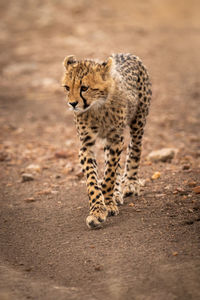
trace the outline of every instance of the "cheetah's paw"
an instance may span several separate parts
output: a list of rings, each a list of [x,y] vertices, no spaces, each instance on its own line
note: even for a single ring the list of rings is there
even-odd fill
[[[89,228],[92,229],[97,229],[101,227],[101,223],[105,222],[108,215],[108,212],[106,207],[102,207],[104,208],[98,208],[92,212],[90,214],[86,219],[86,223]]]
[[[117,193],[116,195],[115,193],[113,197],[115,201],[118,206],[123,205],[124,201],[123,197],[121,193]]]
[[[114,201],[110,201],[107,205],[106,203],[106,207],[108,212],[108,216],[114,216],[118,214],[119,214],[119,210],[115,202]]]
[[[134,181],[136,182],[126,182],[123,189],[123,198],[127,197],[133,194],[133,195],[138,196],[140,195],[140,187],[141,185],[139,181]]]

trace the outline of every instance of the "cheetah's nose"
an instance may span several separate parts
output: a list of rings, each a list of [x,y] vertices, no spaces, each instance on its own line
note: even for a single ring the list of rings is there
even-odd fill
[[[78,103],[79,102],[69,102],[70,106],[71,105],[74,109]]]

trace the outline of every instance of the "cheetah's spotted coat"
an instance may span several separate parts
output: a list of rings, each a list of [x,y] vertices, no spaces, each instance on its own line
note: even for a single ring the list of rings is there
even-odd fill
[[[91,60],[83,60],[77,61],[74,56],[69,56],[65,58],[64,63],[66,70],[63,80],[63,85],[67,91],[67,97],[69,105],[74,111],[75,122],[80,140],[82,144],[79,155],[83,171],[85,173],[88,193],[89,198],[90,212],[86,222],[89,228],[95,228],[105,221],[108,215],[114,215],[118,214],[118,209],[117,204],[122,204],[125,196],[133,193],[138,196],[139,192],[138,170],[140,159],[142,138],[151,98],[151,86],[148,73],[141,60],[136,56],[129,54],[115,54],[108,58],[106,62],[101,63]],[[93,151],[93,147],[96,141],[97,137],[105,138],[106,144],[104,149],[106,163],[103,181],[100,183],[97,172],[97,166]],[[121,180],[120,171],[120,157],[123,147],[123,131],[127,124],[130,129],[130,142],[128,150],[124,175]]]

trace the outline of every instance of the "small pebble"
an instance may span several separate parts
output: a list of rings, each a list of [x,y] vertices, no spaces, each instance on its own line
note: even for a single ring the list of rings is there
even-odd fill
[[[195,186],[197,187],[193,188],[193,192],[196,194],[200,194],[200,186]]]
[[[190,169],[190,165],[183,165],[182,168],[182,170],[189,170]]]
[[[35,198],[31,197],[30,198],[26,198],[25,201],[28,202],[35,202],[37,200]]]
[[[178,151],[178,149],[170,148],[164,148],[159,150],[153,151],[148,155],[148,159],[151,161],[156,162],[162,161],[163,162],[171,161],[174,157],[175,155]]]
[[[54,152],[56,153],[54,154],[56,158],[61,159],[59,158],[65,159],[69,157],[69,155],[67,151],[56,151],[58,152]]]
[[[154,180],[160,178],[161,174],[160,172],[155,172],[152,176],[151,178]]]
[[[192,182],[188,182],[187,185],[190,187],[195,187],[197,183],[194,181],[190,181]]]
[[[84,174],[82,171],[80,171],[76,173],[76,177],[79,179],[83,178]]]
[[[55,190],[53,190],[52,189],[51,194],[58,194],[59,192]]]
[[[95,271],[101,271],[102,270],[102,266],[98,265],[94,267]]]
[[[34,179],[33,175],[29,173],[23,173],[22,176],[22,182],[33,181]]]
[[[31,165],[27,166],[27,170],[30,170],[34,172],[40,172],[41,170],[41,169],[40,165],[36,164],[29,164]]]

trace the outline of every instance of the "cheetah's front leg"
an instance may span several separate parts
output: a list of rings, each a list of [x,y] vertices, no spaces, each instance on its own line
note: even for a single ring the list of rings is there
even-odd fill
[[[101,188],[98,182],[97,167],[96,161],[94,157],[94,154],[92,150],[92,146],[94,145],[95,141],[90,136],[86,136],[80,140],[82,140],[82,147],[79,154],[81,165],[82,163],[82,169],[86,176],[86,180],[87,188],[89,199],[90,211],[89,215],[86,220],[86,223],[89,228],[96,228],[100,226],[100,223],[105,221],[108,213],[104,202],[104,198],[102,193]]]
[[[123,137],[119,137],[119,139],[113,142],[114,141],[107,141],[107,145],[104,150],[105,150],[106,162],[104,177],[102,184],[102,191],[104,195],[104,199],[108,212],[109,215],[117,215],[119,211],[118,210],[117,203],[119,199],[118,198],[120,197],[119,192],[120,194],[119,185],[117,188],[116,182],[119,171],[120,165],[119,166],[120,155],[122,151],[123,145]]]

